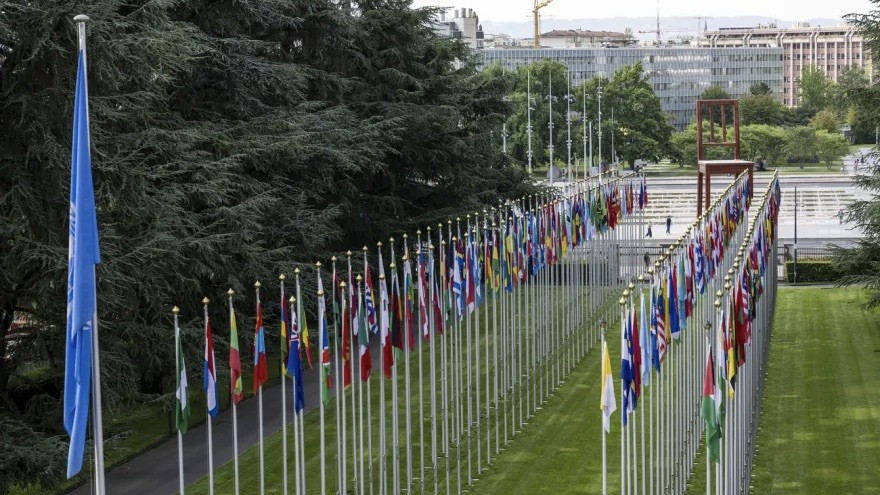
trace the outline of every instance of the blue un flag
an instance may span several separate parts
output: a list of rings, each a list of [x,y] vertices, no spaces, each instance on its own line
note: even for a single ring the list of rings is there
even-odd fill
[[[95,265],[100,262],[95,204],[90,161],[90,149],[85,52],[80,48],[79,55],[74,109],[70,208],[66,346],[64,393],[64,426],[70,437],[70,444],[67,474],[69,478],[81,471],[88,421],[92,363],[92,345],[93,331],[96,324],[96,296]]]

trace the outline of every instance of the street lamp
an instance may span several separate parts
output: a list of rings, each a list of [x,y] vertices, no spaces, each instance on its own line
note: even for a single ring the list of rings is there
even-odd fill
[[[553,153],[554,149],[553,140],[553,123],[552,102],[554,101],[554,97],[552,93],[552,71],[549,75],[549,93],[546,98],[549,103],[549,109],[548,118],[549,138],[548,145],[550,166],[549,164],[549,172],[551,183],[552,185],[555,179],[554,173],[554,166]]]

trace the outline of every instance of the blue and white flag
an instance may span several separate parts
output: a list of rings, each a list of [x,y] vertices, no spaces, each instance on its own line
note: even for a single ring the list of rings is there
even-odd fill
[[[81,48],[79,55],[74,109],[69,233],[69,260],[67,306],[66,345],[63,409],[63,424],[70,437],[67,474],[69,479],[81,471],[86,438],[91,389],[93,330],[97,326],[95,265],[100,261],[95,203],[91,171],[87,89],[85,52]]]

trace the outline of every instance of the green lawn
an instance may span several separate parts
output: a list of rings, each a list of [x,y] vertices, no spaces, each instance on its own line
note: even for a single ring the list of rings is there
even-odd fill
[[[779,295],[761,422],[753,494],[880,493],[876,462],[880,457],[880,395],[876,392],[880,377],[880,312],[862,310],[865,297],[859,289],[782,288]],[[474,487],[472,493],[491,494],[530,493],[564,494],[601,493],[601,440],[598,418],[599,364],[597,353],[591,353],[544,406],[543,410]],[[613,428],[608,440],[608,485],[612,494],[619,489],[619,429]],[[704,454],[700,449],[688,493],[704,493]],[[617,353],[612,349],[612,367]]]
[[[759,433],[753,493],[760,494],[861,494],[880,493],[877,461],[880,457],[880,328],[880,312],[863,310],[861,306],[866,300],[862,291],[857,289],[793,288],[780,291]]]
[[[426,459],[426,487],[433,492],[434,475],[431,460],[431,424],[427,378],[430,372],[429,353],[425,349],[422,353],[422,373],[425,378],[424,391],[424,419],[420,421],[417,400],[412,402],[414,476],[418,477],[420,470],[420,434],[423,428]],[[504,438],[512,435],[514,418],[519,416],[518,400],[525,391],[533,398],[536,390],[532,387],[512,386],[505,392],[503,385],[499,391],[501,400],[497,408],[492,411],[493,428],[489,435],[494,459],[495,439],[499,438],[503,449]],[[320,459],[320,416],[316,410],[305,416],[305,431],[307,459],[306,466],[309,493],[316,493],[319,487]],[[459,447],[452,441],[448,457],[441,452],[438,458],[438,482],[445,487],[447,467],[453,490],[457,483],[457,472],[460,465],[464,485],[466,480],[468,449],[466,439]],[[546,394],[547,379],[552,379],[555,386],[557,363],[567,363],[574,353],[569,351],[585,341],[576,339],[561,342],[557,352],[552,352],[543,365],[530,372],[544,384],[537,389],[541,395]],[[336,487],[337,456],[336,441],[337,434],[335,402],[331,402],[325,413],[325,425],[327,457],[326,473],[329,490],[334,491]],[[265,445],[267,456],[266,483],[267,493],[280,493],[281,468],[278,455],[281,450],[282,436],[278,433],[266,438]],[[242,453],[239,459],[241,486],[256,486],[258,482],[258,446]],[[471,464],[475,475],[477,467],[476,442],[480,442],[482,451],[481,462],[485,465],[486,426],[485,400],[474,413],[482,418],[480,433],[473,438]],[[215,485],[218,493],[230,493],[233,482],[233,467],[230,462],[215,473]],[[495,302],[490,300],[480,312],[480,324],[474,324],[473,329],[479,337],[482,357],[488,348],[494,354],[494,349],[485,335],[483,311],[491,311]],[[605,312],[616,305],[620,288],[596,289],[599,300],[603,301],[594,311]],[[379,420],[375,412],[371,418],[364,418],[367,424],[371,422],[373,435],[373,479],[378,479],[378,436]],[[413,396],[417,399],[419,387],[418,374],[418,352],[410,356]],[[401,446],[405,446],[404,423],[404,383],[402,375],[399,379]],[[374,374],[371,381],[370,396],[374,412],[378,408],[379,374]],[[391,432],[391,412],[390,382],[386,381],[386,426]],[[187,492],[195,494],[207,493],[207,479],[203,479],[187,488]],[[571,306],[572,302],[567,291],[558,293],[561,297],[552,297],[560,309]],[[466,368],[466,363],[449,363],[446,371],[448,380],[455,379],[453,371]],[[522,348],[530,348],[534,344],[533,335],[524,334]],[[456,348],[458,342],[453,338],[449,356],[460,355]],[[483,365],[479,375],[480,385],[484,384],[487,370]],[[352,433],[350,411],[345,419],[349,436]],[[437,348],[437,372],[442,376],[444,372],[440,365],[440,352]],[[557,322],[561,330],[566,320],[560,311]],[[514,305],[520,307],[520,314],[526,306],[520,298]],[[349,452],[348,475],[350,480],[353,467]],[[494,425],[496,418],[502,418],[502,423],[496,431]],[[450,397],[449,407],[455,407],[456,395]],[[581,296],[588,305],[589,292],[582,292]],[[351,392],[346,392],[348,404],[351,408]],[[466,406],[462,405],[461,415],[467,416]],[[399,360],[401,374],[407,369]],[[536,302],[536,307],[543,307],[544,302]],[[444,446],[438,437],[439,451]],[[518,433],[515,442],[526,433]],[[440,418],[435,425],[441,430]],[[405,447],[400,456],[405,460]],[[475,361],[470,368],[476,372]],[[288,462],[293,465],[292,452]],[[485,388],[481,389],[481,398],[485,393]],[[526,358],[520,352],[518,359]],[[452,419],[458,414],[453,410]],[[553,322],[554,316],[550,315],[549,320]],[[292,430],[287,433],[292,439]],[[400,466],[405,470],[405,461]],[[374,366],[378,364],[374,355]],[[512,309],[508,302],[505,307]],[[477,387],[475,378],[473,389]],[[438,404],[438,417],[441,410]]]

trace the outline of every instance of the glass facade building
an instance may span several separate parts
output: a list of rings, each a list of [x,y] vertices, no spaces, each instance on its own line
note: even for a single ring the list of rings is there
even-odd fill
[[[640,61],[664,110],[672,116],[671,124],[680,130],[695,120],[696,101],[705,89],[716,85],[725,88],[734,98],[747,94],[752,85],[759,82],[767,83],[776,97],[781,97],[783,88],[783,49],[772,47],[741,48],[675,47],[633,47],[628,48],[540,49],[515,48],[483,50],[480,54],[482,67],[498,64],[510,70],[545,59],[550,59],[566,65],[571,72],[572,86],[577,86],[596,75],[611,77],[615,71]]]

